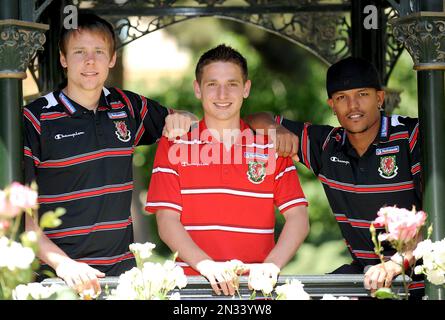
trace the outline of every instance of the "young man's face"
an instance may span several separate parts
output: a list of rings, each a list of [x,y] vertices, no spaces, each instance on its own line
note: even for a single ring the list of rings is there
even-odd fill
[[[79,90],[84,90],[86,91],[102,89],[103,86],[108,76],[109,69],[114,66],[116,59],[116,53],[110,54],[110,45],[107,39],[100,33],[87,30],[80,30],[79,32],[75,32],[67,41],[65,50],[66,54],[60,53],[60,61],[62,66],[67,69],[68,86],[74,87]]]
[[[194,86],[195,96],[202,101],[205,116],[207,120],[212,120],[223,121],[239,119],[240,111],[244,98],[248,97],[251,84],[250,80],[244,82],[241,67],[234,63],[219,61],[208,64],[202,69],[202,76],[199,84],[195,79]]]
[[[345,128],[348,132],[353,134],[365,132],[371,128],[380,125],[380,113],[379,109],[384,100],[384,91],[378,91],[373,88],[356,88],[358,89],[353,89],[335,92],[330,100],[328,98],[328,103],[335,113],[341,126]]]

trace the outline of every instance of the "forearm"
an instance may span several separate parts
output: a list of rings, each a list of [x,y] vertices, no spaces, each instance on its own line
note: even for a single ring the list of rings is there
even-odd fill
[[[38,235],[38,251],[37,256],[55,270],[61,262],[71,259],[63,251],[47,237],[33,219],[27,215],[25,219],[25,225],[26,231],[35,231]]]
[[[198,247],[183,226],[179,219],[179,214],[177,212],[170,210],[158,210],[156,215],[158,226],[158,230],[161,240],[174,252],[178,252],[178,256],[192,267],[192,268],[197,269],[196,265],[202,260],[211,259],[205,252]],[[178,217],[176,220],[175,215]]]
[[[306,207],[299,206],[292,208],[285,213],[287,216],[286,221],[278,240],[274,248],[267,257],[264,262],[274,263],[277,267],[282,268],[293,258],[296,252],[307,236],[309,232],[309,225],[307,211]]]
[[[273,114],[268,112],[259,112],[257,113],[256,113],[245,116],[244,120],[252,129],[257,130],[261,129],[263,130],[274,129],[278,126],[274,120]]]

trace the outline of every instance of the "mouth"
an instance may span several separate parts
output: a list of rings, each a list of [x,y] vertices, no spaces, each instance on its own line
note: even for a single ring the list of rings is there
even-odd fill
[[[81,75],[87,77],[93,77],[98,75],[100,73],[96,72],[82,72]]]
[[[364,117],[364,114],[362,113],[352,113],[347,116],[347,117],[349,120],[353,120],[354,121],[359,120]]]
[[[227,102],[223,103],[222,102],[218,103],[213,103],[216,108],[219,109],[225,110],[229,108],[232,104],[231,102]]]

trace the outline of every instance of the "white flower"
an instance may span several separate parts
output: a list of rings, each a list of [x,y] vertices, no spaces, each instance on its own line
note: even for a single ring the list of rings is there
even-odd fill
[[[428,239],[418,243],[416,248],[413,252],[414,255],[417,260],[421,258],[422,258],[425,253],[426,252],[430,252],[432,249],[432,244],[431,240]]]
[[[181,267],[177,266],[173,261],[167,260],[164,264],[149,262],[145,262],[142,267],[142,269],[134,268],[126,272],[119,277],[117,289],[112,290],[111,295],[107,297],[107,299],[114,300],[118,299],[135,300],[153,300],[168,299],[168,292],[169,292],[176,288],[181,288],[185,287],[187,283],[187,279]],[[178,296],[174,294],[174,299]]]
[[[321,300],[350,300],[350,298],[345,296],[339,296],[337,297],[331,294],[324,294]]]
[[[169,300],[181,300],[181,297],[179,292],[176,292],[171,295]]]
[[[427,280],[436,285],[441,285],[445,283],[445,281],[444,270],[440,270],[434,269],[436,270],[430,270],[426,273],[427,277]]]
[[[140,259],[145,260],[149,258],[152,254],[152,250],[157,246],[155,244],[148,242],[147,242],[143,244],[139,243],[136,243],[130,244],[129,248],[133,253],[135,255],[139,257]]]
[[[427,240],[420,242],[414,252],[416,259],[423,258],[423,265],[419,266],[416,266],[414,270],[416,274],[424,274],[427,276],[427,280],[436,285],[441,285],[445,283],[445,239],[441,240],[442,241],[431,242],[431,240]]]
[[[47,299],[55,293],[61,290],[65,290],[63,286],[56,284],[49,286],[44,286],[40,283],[34,283],[30,283],[26,285],[21,284],[14,289],[13,294],[13,300],[34,300]]]
[[[304,285],[298,279],[294,279],[289,282],[288,280],[284,285],[278,286],[276,287],[275,291],[277,294],[277,300],[310,300],[310,297],[308,293],[303,290]]]
[[[268,278],[260,274],[253,275],[251,274],[250,280],[250,284],[253,289],[259,291],[261,291],[265,294],[270,294],[273,290],[273,284],[270,278]]]
[[[35,258],[35,254],[31,248],[23,247],[20,243],[13,241],[10,242],[6,237],[0,237],[0,268],[5,267],[12,271],[20,269],[24,270],[30,268],[31,265]]]

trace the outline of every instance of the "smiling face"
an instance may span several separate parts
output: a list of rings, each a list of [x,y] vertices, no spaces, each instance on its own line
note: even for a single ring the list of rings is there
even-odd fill
[[[249,97],[250,88],[251,84],[250,80],[243,81],[243,74],[240,66],[232,62],[216,61],[204,66],[199,84],[195,79],[194,86],[195,96],[202,101],[202,105],[204,110],[204,114],[207,124],[214,123],[221,123],[225,122],[236,123],[239,125],[240,111],[244,98]]]
[[[111,46],[105,36],[99,32],[79,29],[81,30],[73,33],[69,38],[66,44],[65,53],[60,52],[60,61],[62,66],[67,69],[68,86],[68,90],[78,93],[89,91],[96,91],[101,90],[108,76],[109,69],[113,67],[116,60],[116,56],[115,52],[111,52]]]
[[[335,113],[341,126],[345,128],[348,133],[353,134],[364,133],[368,131],[373,131],[380,126],[380,107],[383,103],[384,99],[384,91],[378,91],[373,88],[356,88],[358,89],[353,89],[335,92],[330,100],[328,98],[328,103]]]

